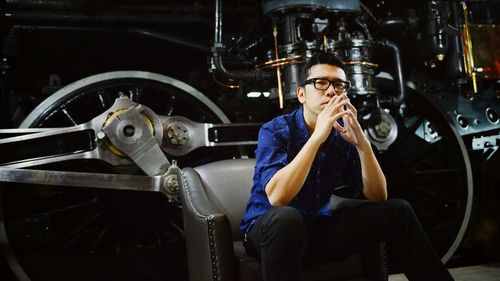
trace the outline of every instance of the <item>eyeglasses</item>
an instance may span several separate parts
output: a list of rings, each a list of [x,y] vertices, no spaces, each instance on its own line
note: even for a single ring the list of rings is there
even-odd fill
[[[318,90],[323,90],[323,91],[327,90],[330,86],[331,85],[333,85],[333,89],[335,93],[340,94],[347,92],[347,91],[350,87],[350,82],[346,81],[338,80],[330,80],[322,78],[312,78],[303,82],[301,85],[302,86],[312,83],[314,87]]]

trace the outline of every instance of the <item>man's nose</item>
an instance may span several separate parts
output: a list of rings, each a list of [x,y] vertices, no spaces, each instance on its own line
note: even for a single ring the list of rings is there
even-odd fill
[[[325,89],[325,94],[329,96],[333,96],[337,94],[336,93],[334,89],[334,87],[332,83],[330,83],[330,84],[326,90]]]

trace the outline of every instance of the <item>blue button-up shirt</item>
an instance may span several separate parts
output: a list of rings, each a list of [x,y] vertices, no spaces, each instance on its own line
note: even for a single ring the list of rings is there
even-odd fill
[[[251,194],[240,227],[242,231],[247,232],[256,219],[272,207],[265,192],[265,187],[274,174],[292,161],[302,148],[310,136],[303,115],[302,107],[289,114],[280,116],[263,125],[259,131],[258,144],[256,151],[256,163]],[[336,187],[351,185],[360,189],[362,185],[360,163],[358,154],[354,146],[345,141],[335,129],[331,134],[319,150],[314,160],[309,173],[303,186],[299,192],[288,205],[297,209],[303,216],[306,222],[320,216],[332,216],[332,211],[328,208],[330,196]]]

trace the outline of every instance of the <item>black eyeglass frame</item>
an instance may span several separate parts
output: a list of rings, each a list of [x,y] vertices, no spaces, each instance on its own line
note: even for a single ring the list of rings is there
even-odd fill
[[[303,87],[308,84],[312,84],[313,85],[315,89],[323,91],[327,90],[330,86],[332,86],[335,93],[339,94],[346,93],[349,89],[351,85],[352,84],[348,81],[338,80],[330,80],[323,78],[310,78],[312,79],[308,79],[302,83],[301,84],[302,88]],[[322,89],[321,89],[316,86],[316,81],[319,80],[328,81],[328,85],[326,88]],[[345,91],[337,91],[337,90],[334,83],[340,83],[344,84],[345,88]]]

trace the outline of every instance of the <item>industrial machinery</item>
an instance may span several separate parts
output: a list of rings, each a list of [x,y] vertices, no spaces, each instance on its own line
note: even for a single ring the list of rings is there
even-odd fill
[[[301,75],[304,62],[316,52],[333,52],[345,62],[347,75],[352,85],[348,95],[358,110],[359,120],[375,149],[388,179],[389,196],[407,199],[414,207],[430,239],[443,261],[458,264],[469,259],[498,259],[500,222],[498,183],[500,124],[500,27],[499,3],[495,1],[398,1],[324,0],[198,1],[62,0],[50,1],[6,0],[0,8],[2,33],[0,144],[0,243],[6,270],[14,280],[187,280],[181,209],[177,192],[182,180],[179,169],[225,158],[252,157],[259,125],[273,117],[296,108],[295,88],[305,79]]]

